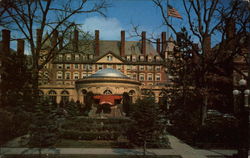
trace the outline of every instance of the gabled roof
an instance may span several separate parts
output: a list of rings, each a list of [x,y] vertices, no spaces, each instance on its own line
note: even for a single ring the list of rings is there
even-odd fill
[[[117,55],[110,51],[106,53],[101,56],[100,56],[95,59],[95,63],[96,62],[105,56],[109,54],[113,55],[114,57],[122,61],[122,62],[126,62],[125,61],[122,57]]]

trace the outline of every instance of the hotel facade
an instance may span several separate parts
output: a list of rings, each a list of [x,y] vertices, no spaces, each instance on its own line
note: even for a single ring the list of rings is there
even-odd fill
[[[132,97],[134,102],[136,99],[150,94],[154,95],[157,103],[163,96],[164,90],[169,82],[169,79],[166,73],[165,60],[169,52],[173,51],[174,43],[171,37],[167,43],[165,31],[162,34],[162,39],[157,39],[156,50],[150,42],[146,40],[146,32],[142,32],[140,41],[125,41],[125,31],[121,31],[121,41],[114,41],[100,40],[99,37],[100,34],[98,30],[95,31],[95,37],[92,43],[86,44],[82,41],[78,39],[78,31],[75,29],[72,41],[64,50],[59,53],[56,58],[47,64],[45,66],[43,70],[39,72],[40,76],[39,85],[39,96],[47,96],[55,102],[68,101],[72,100],[84,103],[84,99],[87,92],[93,92],[97,99],[100,96],[121,96],[125,91]]]

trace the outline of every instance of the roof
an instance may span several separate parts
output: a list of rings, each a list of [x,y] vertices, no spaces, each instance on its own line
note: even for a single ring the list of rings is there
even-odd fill
[[[110,51],[119,56],[120,56],[120,47],[121,43],[120,41],[108,40],[99,40],[99,56],[102,56],[108,52],[110,52]],[[137,55],[141,55],[141,42],[139,41],[126,41],[125,44],[125,55],[130,55],[134,54]],[[78,44],[79,51],[80,53],[89,54],[94,54],[94,41],[79,41],[79,46]],[[158,55],[158,54],[153,46],[150,42],[146,41],[146,54],[149,55],[149,54],[154,55]],[[66,53],[73,52],[73,44],[69,44],[69,46],[61,53]]]
[[[93,74],[87,78],[124,78],[128,79],[130,77],[128,77],[121,72],[117,70],[111,68],[107,68],[107,69],[98,70],[95,74]]]

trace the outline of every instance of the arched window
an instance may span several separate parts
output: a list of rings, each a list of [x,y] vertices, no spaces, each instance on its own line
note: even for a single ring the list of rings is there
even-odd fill
[[[61,102],[65,103],[69,102],[69,92],[65,90],[61,92]]]
[[[50,90],[48,94],[49,96],[49,100],[54,103],[56,103],[57,95],[57,94],[54,90]]]
[[[40,90],[38,91],[38,95],[39,99],[38,97],[39,101],[39,102],[43,101],[44,97],[44,92]]]
[[[82,91],[82,94],[86,94],[87,92],[86,88],[85,90],[84,88]]]
[[[135,91],[134,90],[130,90],[129,93],[130,97],[131,96],[135,95]]]
[[[73,77],[75,79],[79,79],[79,72],[74,72]]]
[[[110,90],[105,90],[103,93],[103,94],[108,95],[112,94],[112,91]]]

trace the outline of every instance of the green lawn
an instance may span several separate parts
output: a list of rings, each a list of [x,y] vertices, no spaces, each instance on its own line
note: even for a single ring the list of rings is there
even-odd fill
[[[43,154],[41,158],[143,158],[143,156],[139,155],[51,155],[47,156]],[[9,156],[5,156],[5,158],[40,158],[39,155],[7,155]],[[146,158],[182,158],[181,156],[175,155],[169,155],[165,156],[146,156]]]

